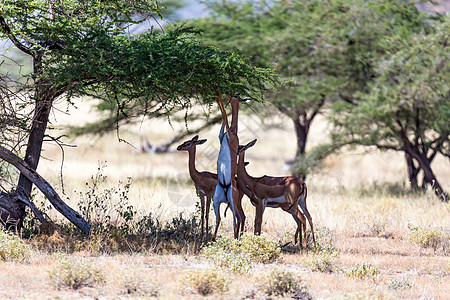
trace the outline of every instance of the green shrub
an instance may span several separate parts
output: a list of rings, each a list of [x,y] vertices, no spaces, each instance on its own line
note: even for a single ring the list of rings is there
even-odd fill
[[[231,238],[223,237],[225,238],[220,238],[215,242],[210,243],[210,244],[202,249],[202,252],[204,256],[212,260],[215,265],[221,268],[230,270],[230,271],[241,274],[249,272],[252,266],[251,258],[249,254],[241,251],[240,249],[238,240]]]
[[[205,271],[192,271],[186,274],[184,278],[187,285],[199,294],[204,296],[209,295],[214,293],[218,293],[222,294],[227,291],[228,291],[229,287],[230,280],[219,272],[211,270]]]
[[[265,235],[244,234],[239,241],[240,250],[245,253],[248,253],[252,261],[263,263],[271,263],[278,259],[281,253],[281,248],[277,244],[277,243],[267,239]]]
[[[384,196],[390,196],[399,197],[411,195],[419,195],[418,190],[408,188],[404,183],[380,182],[375,181],[370,185],[363,186],[362,188],[356,189],[356,191],[359,195],[363,197]]]
[[[111,227],[115,227],[124,235],[132,233],[130,224],[133,222],[137,212],[133,206],[129,203],[129,195],[131,184],[131,178],[128,178],[126,183],[119,182],[119,184],[111,188],[102,188],[107,178],[102,173],[105,166],[101,164],[96,174],[91,177],[91,182],[86,182],[87,192],[79,192],[78,212],[91,224],[96,227],[106,228]]]
[[[9,232],[2,228],[0,228],[0,260],[7,261],[15,260],[20,261],[25,261],[30,258],[32,254],[32,250],[31,246],[26,244],[18,237]]]
[[[26,210],[26,214],[23,223],[21,234],[22,237],[28,239],[37,236],[46,231],[39,220],[36,217],[29,207],[27,205]],[[50,203],[45,197],[36,197],[35,191],[34,189],[30,197],[37,208],[45,215],[49,215],[52,210],[54,210],[53,206]]]
[[[380,272],[377,266],[373,265],[369,263],[361,263],[363,264],[356,265],[345,271],[345,275],[355,278],[363,279],[370,278],[374,283],[377,279]]]
[[[300,277],[294,275],[290,272],[283,270],[275,269],[263,278],[258,279],[259,283],[259,287],[266,295],[271,296],[295,296],[296,299],[312,299],[307,292],[305,287],[300,284],[301,280]]]
[[[212,259],[216,265],[222,268],[226,268],[237,273],[246,273],[252,268],[252,262],[265,263],[270,263],[276,260],[281,255],[281,250],[277,243],[269,240],[264,236],[257,236],[250,234],[245,234],[239,239],[230,238],[228,237],[220,238],[215,242],[210,243],[205,247],[203,249],[203,254],[208,258]]]
[[[92,286],[104,283],[104,276],[100,268],[91,262],[87,261],[79,261],[72,259],[65,259],[56,267],[55,267],[53,271],[49,272],[49,276],[57,288],[70,288],[75,290],[85,286]]]
[[[444,253],[450,253],[450,234],[439,228],[431,227],[419,227],[409,226],[410,231],[408,237],[409,241],[413,242],[423,248],[433,248],[435,251],[442,247]]]
[[[305,266],[309,268],[313,271],[317,271],[325,273],[331,273],[335,271],[335,268],[332,261],[336,257],[338,253],[337,251],[320,250],[311,254],[305,259],[304,264]]]
[[[164,229],[161,233],[164,239],[176,242],[176,243],[181,244],[188,242],[191,243],[195,243],[200,241],[200,221],[194,213],[186,218],[181,212],[179,215],[175,217],[169,222],[167,222]]]

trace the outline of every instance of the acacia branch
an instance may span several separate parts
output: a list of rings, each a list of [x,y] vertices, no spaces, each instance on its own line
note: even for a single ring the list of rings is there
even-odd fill
[[[29,48],[22,44],[12,33],[10,28],[6,22],[6,21],[1,15],[0,17],[0,25],[4,32],[17,48],[33,57],[35,57],[35,53]]]
[[[325,102],[325,96],[323,96],[321,100],[318,104],[316,110],[315,108],[309,118],[310,122],[313,120],[320,111]]]
[[[46,220],[49,219],[47,215],[37,208],[35,204],[27,199],[26,196],[22,195],[21,193],[17,193],[17,199],[29,206],[31,210],[44,227],[46,231],[47,230],[51,230],[52,232],[57,228],[55,224],[50,220]]]
[[[338,94],[341,99],[350,104],[353,106],[357,106],[358,104],[351,98],[341,93],[343,92],[339,92]]]

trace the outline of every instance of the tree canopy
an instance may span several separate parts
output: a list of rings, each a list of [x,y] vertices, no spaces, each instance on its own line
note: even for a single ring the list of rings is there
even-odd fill
[[[144,113],[149,113],[152,109],[169,111],[175,106],[187,106],[193,97],[201,98],[205,101],[210,101],[218,88],[245,96],[260,99],[265,82],[271,75],[269,71],[253,67],[237,54],[221,51],[214,47],[202,45],[198,37],[200,32],[188,27],[169,28],[162,30],[151,28],[145,33],[134,35],[126,33],[130,26],[145,19],[135,20],[135,14],[148,16],[149,12],[158,11],[157,3],[150,1],[129,2],[125,1],[65,1],[52,3],[47,1],[6,1],[2,11],[4,28],[3,32],[17,47],[35,58],[35,69],[32,75],[38,84],[59,94],[66,92],[68,97],[75,95],[92,95],[115,104],[124,115],[134,115]]]

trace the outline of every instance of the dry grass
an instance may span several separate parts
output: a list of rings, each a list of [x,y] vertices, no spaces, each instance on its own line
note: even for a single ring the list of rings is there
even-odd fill
[[[317,238],[324,243],[331,231],[335,238],[333,247],[339,252],[331,261],[333,267],[332,272],[315,272],[305,264],[313,252],[282,253],[281,260],[271,264],[254,263],[251,272],[240,275],[224,269],[224,275],[230,280],[228,292],[209,297],[238,298],[262,295],[259,290],[260,283],[257,275],[280,269],[299,277],[313,298],[348,299],[389,299],[393,298],[414,299],[422,298],[446,299],[450,283],[450,259],[442,248],[425,248],[410,241],[411,227],[438,228],[448,233],[450,229],[450,204],[440,203],[432,193],[414,194],[402,191],[405,175],[404,159],[401,154],[372,152],[363,156],[361,150],[328,158],[321,173],[308,176],[308,206],[317,230],[325,233]],[[64,254],[76,259],[91,261],[101,267],[105,276],[103,284],[88,286],[75,290],[56,287],[48,274],[58,266],[63,258],[64,241],[54,237],[46,239],[57,252],[53,254],[35,248],[31,259],[25,262],[0,262],[0,298],[60,299],[102,298],[106,299],[150,297],[157,294],[160,299],[199,298],[198,294],[186,292],[184,282],[187,274],[212,270],[215,266],[210,260],[186,251],[182,254],[155,255],[152,251],[127,254],[100,255],[86,250]],[[108,164],[103,173],[108,177],[102,188],[117,186],[119,181],[126,182],[128,176],[133,178],[129,198],[134,207],[144,215],[150,212],[162,220],[168,220],[182,212],[194,212],[197,199],[187,171],[187,153],[172,152],[164,155],[139,154],[126,143],[118,143],[116,134],[112,133],[101,138],[84,137],[71,141],[79,147],[66,149],[63,168],[65,197],[72,207],[76,207],[81,193],[86,192],[85,184],[97,170],[100,161]],[[258,120],[242,117],[240,126],[241,142],[257,137],[259,142],[248,152],[249,172],[255,176],[286,174],[285,161],[294,155],[294,138],[289,122],[284,130],[262,126]],[[173,134],[173,129],[164,121],[146,121],[142,125],[124,128],[120,136],[138,147],[140,136],[147,137],[155,144],[166,142]],[[264,215],[263,231],[267,238],[277,242],[289,239],[295,229],[293,218],[280,210],[268,209]],[[61,165],[61,154],[56,146],[45,145],[44,156],[53,160],[42,160],[38,170],[62,193],[58,172]],[[198,149],[198,170],[214,170],[218,127],[201,134],[209,141]],[[450,162],[439,156],[434,164],[437,176],[446,190],[450,190]],[[375,266],[379,272],[376,277],[362,278],[347,276],[345,271],[362,264]],[[86,121],[91,114],[83,107],[84,111],[75,112],[71,117],[56,114],[56,121],[67,124]],[[320,142],[327,127],[322,119],[314,124],[310,138],[312,145]],[[247,218],[247,231],[253,232],[254,207],[244,198],[244,208]],[[229,213],[220,227],[220,236],[232,236],[232,224]],[[58,218],[57,213],[51,212],[51,218]],[[185,124],[174,124],[177,130]],[[211,211],[211,224],[215,219]],[[42,200],[38,194],[37,202]]]

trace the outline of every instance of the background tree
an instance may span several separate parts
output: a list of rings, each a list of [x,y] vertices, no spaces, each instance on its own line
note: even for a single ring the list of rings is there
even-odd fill
[[[444,200],[448,202],[448,197],[433,172],[431,164],[438,153],[450,158],[449,146],[450,122],[450,87],[448,79],[450,75],[449,60],[450,62],[449,42],[450,22],[447,16],[442,23],[434,23],[435,27],[427,34],[423,32],[404,38],[390,39],[391,47],[394,51],[380,60],[376,67],[375,79],[370,85],[370,93],[362,94],[357,105],[343,104],[335,107],[332,119],[338,130],[334,136],[334,140],[346,140],[350,143],[376,147],[383,150],[403,151],[407,160],[410,181],[413,186],[419,186],[417,179],[418,172],[423,171],[423,180],[421,187],[431,183],[436,193]]]
[[[296,175],[306,174],[310,166],[315,164],[318,158],[322,158],[340,146],[335,144],[331,147],[321,147],[314,150],[309,157],[305,157],[305,151],[309,130],[313,121],[326,105],[339,101],[356,102],[359,93],[368,91],[370,82],[374,79],[374,65],[389,49],[389,38],[395,35],[406,35],[420,30],[427,25],[423,21],[428,17],[418,11],[413,3],[393,0],[383,1],[365,1],[359,0],[345,1],[324,0],[326,1],[278,1],[269,3],[265,1],[208,1],[208,6],[213,12],[211,17],[195,21],[195,26],[205,29],[205,37],[209,43],[227,50],[239,50],[250,56],[253,63],[261,67],[275,65],[278,72],[285,82],[283,88],[269,94],[268,99],[279,111],[289,117],[293,122],[297,139],[297,147],[295,163],[292,170]]]
[[[1,109],[10,113],[3,115],[0,123],[9,125],[0,128],[3,136],[9,137],[0,141],[0,146],[19,157],[23,155],[22,149],[25,145],[24,164],[31,170],[36,170],[38,164],[51,110],[56,99],[64,96],[70,106],[80,96],[93,96],[114,107],[114,117],[116,121],[144,115],[148,116],[168,114],[178,107],[189,107],[194,98],[204,102],[211,102],[217,88],[238,93],[246,97],[260,99],[265,83],[274,79],[269,71],[253,67],[237,54],[220,51],[215,48],[203,45],[197,38],[198,31],[188,27],[168,28],[162,32],[151,29],[141,34],[128,35],[130,27],[143,22],[159,12],[158,2],[150,1],[125,1],[121,0],[107,1],[54,1],[40,0],[36,1],[12,0],[2,2],[0,13],[1,38],[7,39],[19,50],[31,58],[33,70],[22,79],[7,82],[7,70],[2,69]],[[21,173],[15,191],[0,194],[1,220],[17,220],[20,229],[25,215],[25,202],[20,199],[29,199],[32,187],[30,178]],[[14,138],[19,130],[22,138]],[[17,104],[18,95],[24,102]]]

